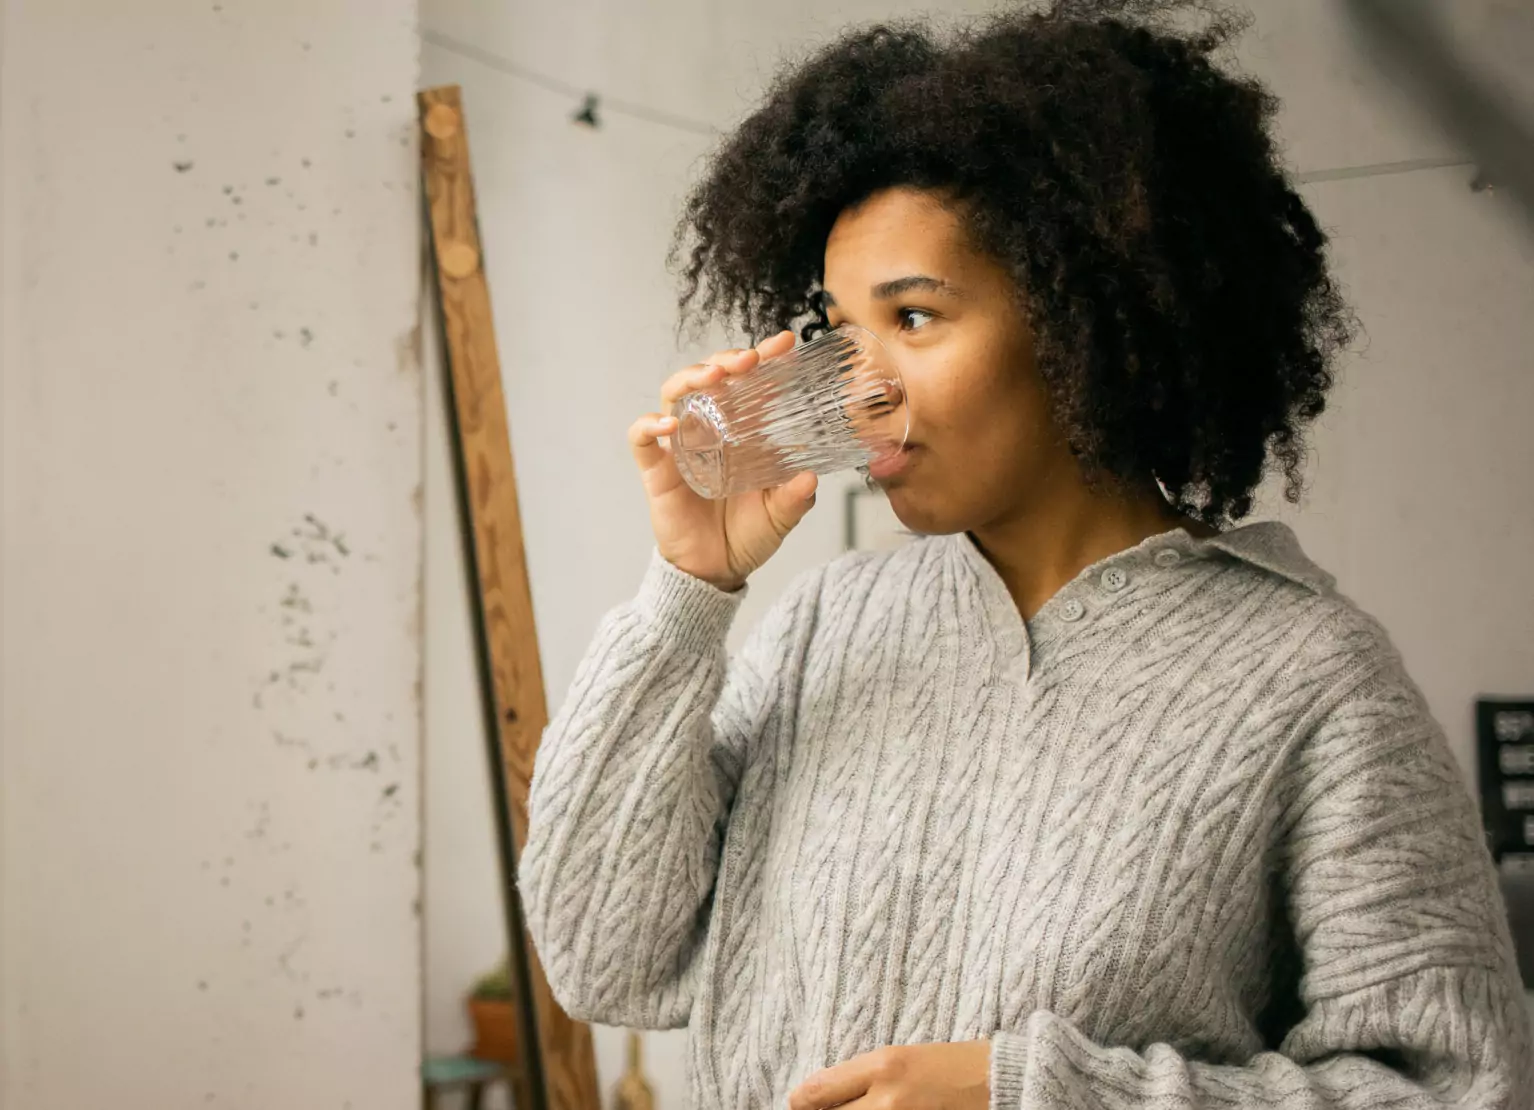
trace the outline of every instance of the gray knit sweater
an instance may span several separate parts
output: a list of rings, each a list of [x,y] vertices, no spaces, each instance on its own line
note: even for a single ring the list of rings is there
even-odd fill
[[[1174,531],[1087,569],[1025,625],[996,572],[964,536],[922,540],[890,555],[848,557],[800,580],[728,664],[724,644],[738,600],[655,560],[637,597],[604,622],[537,760],[520,882],[528,921],[557,999],[577,1018],[615,1025],[689,1028],[691,1105],[697,1110],[780,1109],[790,1089],[816,1069],[886,1045],[991,1038],[995,1110],[1174,1108],[1527,1108],[1534,1105],[1529,1027],[1500,900],[1471,800],[1443,738],[1380,628],[1339,595],[1281,525],[1256,525],[1204,542]]]

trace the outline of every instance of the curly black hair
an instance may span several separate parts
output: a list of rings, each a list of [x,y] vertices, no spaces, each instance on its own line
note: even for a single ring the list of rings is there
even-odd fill
[[[1282,469],[1290,501],[1300,497],[1305,428],[1323,410],[1336,356],[1352,339],[1354,322],[1327,267],[1324,234],[1282,169],[1269,126],[1277,102],[1258,82],[1224,71],[1215,58],[1242,22],[1198,0],[1057,0],[1048,11],[1010,11],[945,36],[921,22],[880,25],[849,33],[777,79],[764,104],[724,141],[686,205],[672,257],[685,253],[680,304],[683,322],[721,318],[759,337],[790,326],[807,338],[828,327],[820,289],[826,240],[840,213],[883,188],[909,186],[942,193],[960,214],[975,244],[1014,274],[1058,425],[1089,479],[1160,483],[1178,509],[1210,525],[1246,517],[1270,461]]]

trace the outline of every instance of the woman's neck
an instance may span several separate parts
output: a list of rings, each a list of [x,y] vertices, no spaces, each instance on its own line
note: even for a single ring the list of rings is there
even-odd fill
[[[1148,538],[1183,526],[1196,534],[1214,532],[1179,515],[1156,490],[1133,492],[1070,483],[1022,510],[970,534],[1002,579],[1024,619],[1031,619],[1050,598],[1089,565],[1135,546]]]

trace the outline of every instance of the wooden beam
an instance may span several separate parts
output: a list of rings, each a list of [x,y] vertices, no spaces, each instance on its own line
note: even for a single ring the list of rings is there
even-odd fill
[[[504,395],[479,232],[476,202],[460,89],[452,86],[423,91],[418,98],[422,130],[422,157],[446,356],[449,366],[464,498],[473,539],[470,549],[478,587],[478,622],[504,782],[503,821],[511,833],[502,853],[509,918],[514,939],[511,963],[522,975],[521,986],[534,1027],[523,1037],[526,1091],[517,1092],[523,1110],[599,1110],[600,1103],[590,1029],[570,1019],[556,1004],[523,923],[515,885],[515,862],[526,843],[528,795],[535,753],[548,717],[524,546]]]

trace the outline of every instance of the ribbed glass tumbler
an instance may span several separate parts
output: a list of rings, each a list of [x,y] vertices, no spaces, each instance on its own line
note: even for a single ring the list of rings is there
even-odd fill
[[[682,478],[703,498],[718,499],[778,485],[807,470],[823,475],[864,466],[903,448],[909,429],[909,413],[901,378],[885,345],[868,330],[845,325],[711,388],[683,396],[672,409],[679,425],[670,442]]]

